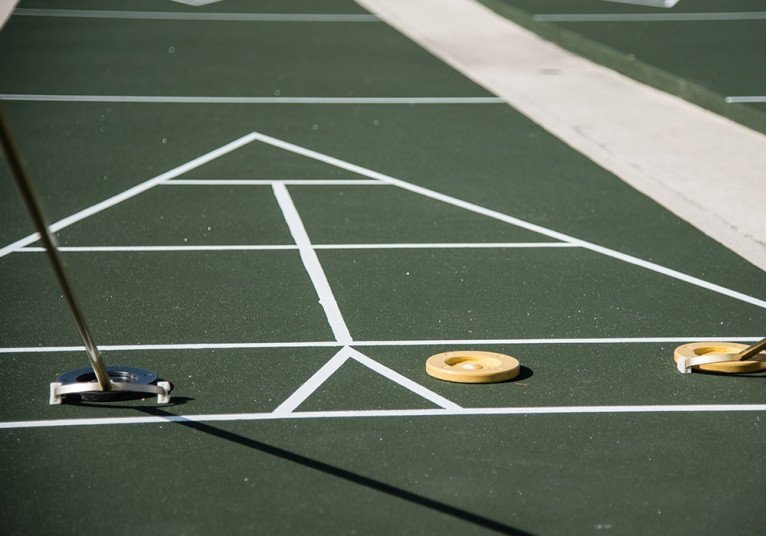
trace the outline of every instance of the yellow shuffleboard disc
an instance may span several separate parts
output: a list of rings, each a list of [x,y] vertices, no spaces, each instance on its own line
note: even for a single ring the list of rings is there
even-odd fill
[[[716,356],[727,356],[731,359],[738,353],[748,347],[748,345],[728,342],[695,342],[678,346],[674,353],[674,361],[678,364],[681,359],[694,363],[694,359],[701,362],[705,356],[710,356],[710,359],[716,359]],[[733,360],[701,364],[693,364],[692,368],[707,372],[728,373],[748,373],[766,370],[766,352],[762,352],[744,361]]]
[[[494,383],[509,380],[516,377],[520,371],[520,364],[518,360],[510,356],[498,353],[478,351],[451,351],[431,356],[426,362],[426,371],[430,376],[447,381],[463,383]]]

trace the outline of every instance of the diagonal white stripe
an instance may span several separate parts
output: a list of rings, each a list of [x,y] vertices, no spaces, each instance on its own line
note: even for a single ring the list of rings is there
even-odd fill
[[[273,411],[274,415],[285,415],[291,413],[312,394],[333,374],[350,358],[349,347],[343,347],[323,366],[288,398]]]
[[[349,348],[350,356],[357,361],[362,364],[392,381],[433,403],[445,409],[461,409],[460,406],[387,367],[370,358],[353,348]]]
[[[318,296],[336,340],[344,345],[351,342],[352,338],[340,311],[325,274],[295,206],[284,184],[277,183],[272,186],[275,196],[293,237],[299,248],[300,255],[306,269],[317,292]]]

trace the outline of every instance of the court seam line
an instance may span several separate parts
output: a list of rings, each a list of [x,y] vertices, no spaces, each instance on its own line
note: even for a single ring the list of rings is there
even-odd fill
[[[686,343],[691,341],[708,342],[754,342],[762,339],[763,335],[757,336],[732,336],[645,337],[599,338],[528,338],[506,339],[455,339],[391,340],[359,340],[352,343],[356,347],[467,345],[530,345],[607,344],[643,344]],[[273,348],[318,348],[346,346],[338,341],[278,341],[270,342],[196,343],[168,343],[146,344],[98,345],[101,351],[148,351],[171,350],[248,349]],[[0,354],[41,353],[81,352],[86,349],[82,346],[63,346],[0,347]]]
[[[171,179],[198,167],[239,148],[250,143],[257,138],[254,134],[250,133],[187,162],[106,199],[77,212],[54,223],[49,226],[50,232],[54,233],[84,219],[142,193],[163,182]],[[0,249],[0,259],[21,247],[26,246],[40,239],[39,233],[33,233]]]
[[[40,102],[79,102],[102,103],[154,103],[177,104],[321,104],[338,105],[342,104],[357,105],[375,104],[390,105],[446,105],[497,104],[508,105],[501,97],[489,96],[459,97],[288,97],[255,96],[249,97],[223,96],[188,96],[94,95],[36,94],[0,94],[0,100],[5,101]]]
[[[23,429],[86,426],[99,426],[125,424],[161,424],[169,422],[224,422],[304,419],[337,418],[434,417],[533,415],[611,414],[707,413],[736,412],[766,412],[766,404],[690,404],[688,405],[635,405],[613,406],[540,406],[450,409],[376,410],[326,411],[297,412],[278,414],[273,412],[188,415],[94,418],[11,421],[0,422],[0,429]]]
[[[766,309],[766,301],[727,288],[669,268],[580,239],[484,207],[401,180],[367,168],[254,131],[257,140],[279,148],[359,174],[380,180],[418,194],[476,213],[562,241],[571,243],[600,254],[700,287]]]
[[[275,197],[294,240],[298,246],[300,256],[311,280],[336,340],[344,344],[349,344],[353,340],[335,298],[328,280],[301,219],[286,186],[281,183],[275,183],[272,187]]]
[[[318,250],[366,250],[389,249],[536,249],[559,248],[575,248],[580,246],[564,242],[506,242],[488,243],[402,243],[362,244],[314,244],[313,249]],[[270,251],[297,250],[300,246],[287,244],[288,245],[169,245],[147,246],[63,246],[56,248],[62,252],[78,253],[111,252],[151,252],[155,251],[170,252],[203,251]],[[28,246],[17,249],[13,253],[40,253],[45,251],[44,247]]]
[[[215,13],[152,11],[89,10],[79,10],[32,8],[17,8],[11,16],[82,18],[144,20],[201,21],[230,22],[350,22],[377,23],[382,22],[377,16],[367,14],[275,13],[229,13],[221,12]]]

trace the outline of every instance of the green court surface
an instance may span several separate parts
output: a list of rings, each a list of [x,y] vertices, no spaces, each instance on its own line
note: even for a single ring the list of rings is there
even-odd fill
[[[766,11],[763,3],[757,0],[680,0],[671,7],[661,7],[662,1],[642,0],[631,1],[579,0],[480,0],[488,7],[566,48],[664,91],[670,92],[755,129],[766,132],[766,72],[763,68],[763,59],[766,55]]]
[[[151,368],[175,385],[169,406],[146,401],[49,405],[49,384],[60,373],[87,365],[78,335],[5,166],[0,169],[0,301],[3,313],[0,333],[0,465],[3,534],[135,534],[138,530],[188,534],[755,534],[763,525],[764,375],[679,374],[671,360],[674,348],[684,342],[711,339],[753,342],[766,335],[766,274],[610,174],[349,1],[224,1],[197,8],[174,2],[21,1],[20,9],[55,9],[13,16],[0,33],[0,89],[2,104],[44,203],[92,330],[108,364]],[[510,354],[523,363],[517,380],[489,385],[450,384],[427,376],[424,361],[437,352],[471,349]],[[198,20],[61,15],[67,9],[215,14],[362,15],[363,19]],[[261,102],[231,103],[226,97],[269,97]],[[171,102],[160,97],[192,97],[192,102]],[[611,10],[638,10],[601,2]]]

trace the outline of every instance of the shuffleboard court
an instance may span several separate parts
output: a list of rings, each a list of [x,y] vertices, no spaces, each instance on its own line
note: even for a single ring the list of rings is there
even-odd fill
[[[0,35],[0,85],[3,95],[247,97],[243,102],[4,98],[2,103],[37,186],[89,322],[107,363],[151,368],[175,385],[169,406],[152,400],[48,405],[48,385],[61,372],[85,366],[84,350],[6,168],[0,171],[3,204],[0,251],[0,379],[0,473],[4,482],[2,528],[4,534],[166,531],[177,533],[354,534],[573,534],[608,533],[746,534],[758,531],[766,519],[759,505],[740,500],[763,492],[764,471],[758,453],[739,464],[726,454],[763,443],[763,375],[679,374],[672,360],[674,347],[695,340],[754,342],[764,337],[766,275],[758,268],[664,209],[351,1],[217,2],[196,8],[177,2],[27,2],[18,9],[177,13],[177,18],[71,16],[41,12],[13,15]],[[519,358],[522,372],[513,381],[484,385],[455,384],[430,377],[424,369],[428,356],[452,350],[486,350]],[[206,20],[199,14],[313,14],[313,20]],[[321,15],[365,15],[361,20],[321,20]],[[304,102],[252,98],[301,97]]]

